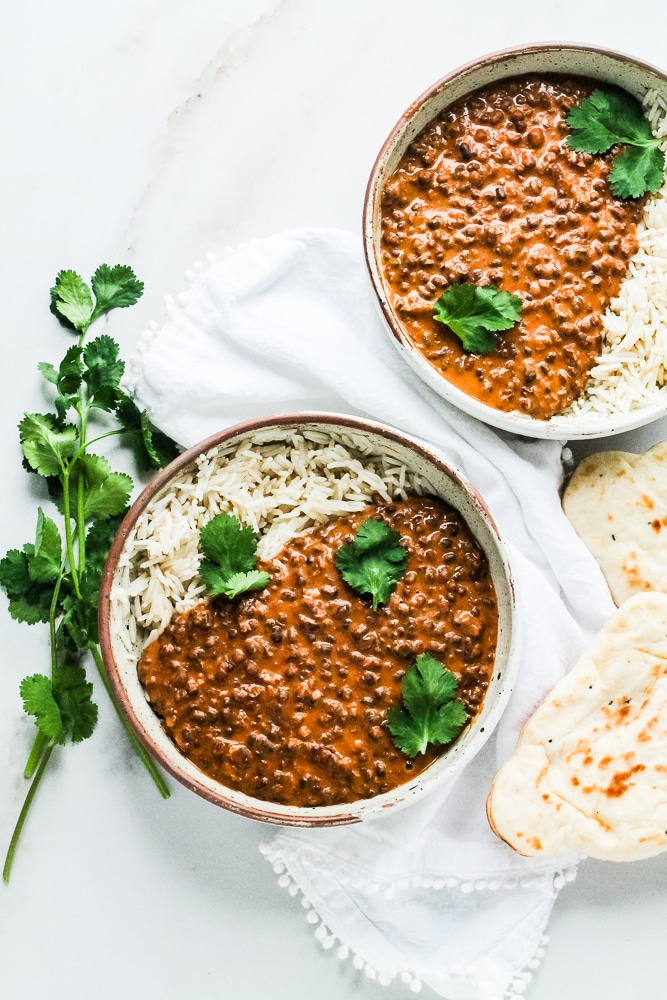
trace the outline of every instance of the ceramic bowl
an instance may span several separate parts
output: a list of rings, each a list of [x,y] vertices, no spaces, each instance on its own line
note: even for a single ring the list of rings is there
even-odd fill
[[[484,56],[456,70],[437,82],[411,104],[394,127],[378,155],[369,180],[364,205],[363,228],[365,256],[370,276],[388,332],[403,358],[428,385],[456,407],[493,426],[529,437],[570,440],[614,435],[647,424],[667,413],[667,401],[610,416],[579,416],[575,419],[556,416],[545,422],[519,412],[503,412],[471,397],[444,378],[412,344],[390,303],[381,268],[380,221],[381,198],[385,182],[392,174],[409,145],[422,130],[447,107],[475,90],[506,78],[533,73],[555,73],[584,76],[622,87],[640,99],[653,88],[667,101],[667,76],[659,70],[630,56],[600,48],[560,43],[545,43],[525,46]]]
[[[128,512],[111,549],[102,582],[99,623],[102,654],[114,693],[134,732],[154,758],[179,781],[213,803],[258,820],[294,826],[326,826],[351,823],[386,810],[404,806],[461,770],[481,748],[495,727],[507,703],[518,664],[519,625],[515,589],[507,550],[483,499],[456,469],[406,436],[382,425],[336,414],[300,414],[258,420],[224,430],[184,453],[152,480]],[[495,670],[481,710],[453,745],[426,770],[411,781],[387,793],[348,804],[308,808],[282,805],[259,800],[226,787],[203,773],[180,753],[161,727],[160,721],[147,701],[137,676],[136,653],[130,656],[120,634],[126,625],[112,600],[112,590],[119,577],[119,560],[137,519],[169,490],[173,481],[191,467],[199,455],[215,447],[233,445],[246,441],[261,443],[285,440],[286,433],[293,430],[343,433],[397,459],[426,480],[433,492],[460,511],[487,557],[498,600],[499,632]]]

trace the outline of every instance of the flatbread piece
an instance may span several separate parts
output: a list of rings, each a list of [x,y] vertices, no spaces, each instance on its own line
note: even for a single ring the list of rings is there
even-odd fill
[[[647,858],[667,849],[667,594],[651,593],[632,597],[610,618],[572,671],[560,681],[524,727],[513,755],[495,777],[487,803],[487,815],[494,831],[521,855],[542,856],[579,852],[602,860],[625,861]]]
[[[585,458],[575,471],[563,495],[563,508],[566,515],[601,567],[615,602],[619,606],[633,594],[650,590],[667,592],[667,440],[638,455],[619,451],[603,452]]]

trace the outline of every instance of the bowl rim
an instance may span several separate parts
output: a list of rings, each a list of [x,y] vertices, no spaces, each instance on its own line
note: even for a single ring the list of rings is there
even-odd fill
[[[567,51],[598,55],[656,76],[667,84],[667,72],[646,61],[626,53],[600,46],[575,42],[546,41],[523,44],[493,51],[464,63],[437,80],[412,101],[395,123],[375,158],[365,190],[362,215],[362,239],[365,263],[378,307],[390,338],[406,362],[427,384],[452,405],[494,427],[528,437],[566,441],[614,436],[643,426],[667,414],[667,392],[664,402],[652,403],[624,414],[580,416],[565,423],[558,421],[559,414],[545,422],[517,411],[501,411],[465,393],[437,371],[412,344],[390,306],[380,278],[381,270],[374,242],[373,210],[381,189],[380,177],[385,161],[413,117],[426,102],[451,83],[465,74],[530,54],[545,54]]]
[[[507,614],[509,639],[502,683],[483,726],[474,733],[442,779],[449,780],[458,775],[491,736],[507,706],[519,667],[522,638],[522,615],[510,552],[486,503],[479,492],[455,466],[420,442],[383,423],[341,413],[308,411],[252,419],[235,424],[213,434],[186,450],[151,479],[131,506],[120,526],[110,549],[101,580],[98,614],[100,650],[114,699],[132,731],[154,760],[174,778],[209,802],[249,818],[285,826],[317,828],[351,824],[388,810],[403,807],[429,790],[421,786],[408,790],[408,782],[385,793],[351,803],[320,807],[290,807],[295,815],[272,811],[277,804],[247,796],[248,804],[231,799],[226,794],[226,785],[216,781],[218,792],[180,770],[146,731],[134,708],[133,702],[123,683],[113,649],[111,611],[111,592],[118,561],[128,536],[141,515],[156,495],[200,455],[238,437],[260,431],[309,424],[325,424],[345,430],[374,434],[408,449],[446,475],[470,498],[489,531],[505,577],[508,597]],[[413,780],[417,781],[432,770],[437,761]],[[356,812],[335,813],[337,809],[349,810],[356,806]],[[390,796],[397,796],[397,801],[387,801]],[[175,755],[182,756],[178,748],[174,747]],[[399,798],[402,789],[406,790],[403,798]]]

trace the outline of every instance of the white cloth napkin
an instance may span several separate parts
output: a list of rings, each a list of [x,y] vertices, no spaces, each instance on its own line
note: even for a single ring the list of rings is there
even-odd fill
[[[300,230],[249,243],[188,273],[188,290],[167,303],[168,321],[145,332],[130,375],[137,398],[160,428],[186,446],[243,419],[279,413],[315,410],[365,414],[425,440],[468,476],[484,497],[510,544],[524,609],[525,629],[521,669],[512,698],[495,735],[458,779],[403,811],[352,827],[307,831],[285,829],[263,847],[283,886],[301,898],[319,940],[384,984],[399,975],[416,993],[424,982],[449,1000],[493,1000],[523,994],[541,954],[544,930],[557,890],[575,873],[576,857],[539,860],[521,859],[491,833],[485,817],[485,801],[494,772],[513,749],[521,725],[556,681],[566,672],[614,608],[598,568],[562,514],[558,493],[561,477],[560,444],[521,439],[495,431],[449,406],[414,375],[391,344],[376,306],[357,237],[337,230]]]

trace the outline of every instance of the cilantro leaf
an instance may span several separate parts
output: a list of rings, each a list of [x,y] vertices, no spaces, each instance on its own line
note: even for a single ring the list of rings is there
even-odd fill
[[[62,542],[58,528],[54,521],[44,515],[43,510],[39,506],[36,534],[36,541],[29,558],[28,571],[31,580],[40,583],[51,583],[58,579],[61,572],[62,552]]]
[[[25,712],[34,716],[38,728],[49,740],[51,744],[64,744],[68,735],[75,742],[80,742],[91,735],[95,727],[98,711],[91,699],[92,685],[86,680],[85,671],[79,666],[66,665],[58,669],[53,681],[44,675],[36,674],[25,678],[19,686]]]
[[[66,353],[59,367],[56,385],[60,393],[64,395],[70,395],[76,393],[81,385],[83,372],[83,365],[81,360],[82,350],[79,345],[72,345]]]
[[[638,198],[648,192],[654,193],[662,186],[665,168],[665,156],[658,139],[652,133],[650,125],[639,102],[625,91],[618,89],[598,90],[571,109],[566,120],[572,131],[566,142],[571,149],[595,154],[605,152],[619,144],[628,147],[615,157],[609,180],[612,193],[619,198]]]
[[[49,740],[53,744],[65,744],[65,730],[59,706],[54,696],[51,679],[43,675],[36,674],[31,676],[24,678],[20,685],[20,692],[23,702],[23,708],[26,713],[35,717],[37,727]]]
[[[56,278],[55,284],[51,291],[51,311],[61,320],[67,320],[63,324],[82,332],[86,331],[92,321],[93,307],[92,295],[89,287],[77,273],[71,270],[61,270]]]
[[[336,564],[344,580],[359,594],[371,594],[373,610],[377,610],[379,604],[386,604],[405,570],[407,562],[407,554],[404,548],[400,546],[400,533],[391,529],[385,521],[369,519],[361,523],[356,533],[354,541],[341,547],[335,557]]]
[[[29,543],[23,546],[23,551],[10,550],[0,562],[0,583],[10,600],[9,611],[14,619],[30,624],[48,621],[55,583],[61,575],[62,544],[58,528],[52,520],[46,517],[39,507],[35,544]]]
[[[141,411],[140,420],[141,432],[145,449],[154,467],[160,468],[172,461],[179,453],[176,443],[165,434],[157,429],[151,422],[146,411]]]
[[[255,571],[257,541],[251,527],[243,527],[235,516],[223,513],[215,516],[200,530],[200,547],[204,555],[199,571],[210,597],[222,595],[232,598],[245,591],[258,589],[265,586],[270,580],[268,573]]]
[[[102,575],[109,550],[126,510],[122,510],[117,516],[104,520],[93,521],[86,536],[86,568],[79,581],[80,598],[74,593],[69,594],[62,600],[63,615],[59,629],[61,646],[82,649],[98,641],[98,617],[99,595]]]
[[[124,363],[119,357],[119,346],[109,335],[101,335],[87,344],[83,352],[83,358],[86,368],[83,373],[83,378],[88,388],[90,401],[98,408],[110,410],[116,405],[116,395],[125,367]]]
[[[48,622],[50,608],[53,596],[53,586],[32,580],[30,574],[30,561],[34,551],[34,546],[28,543],[22,551],[15,549],[8,551],[0,561],[0,584],[9,597],[9,611],[12,618],[30,625],[40,622]]]
[[[637,198],[646,193],[655,193],[661,188],[665,170],[665,155],[659,145],[641,147],[629,146],[616,156],[609,177],[609,183],[614,196],[622,199]]]
[[[465,707],[461,701],[455,699],[457,684],[456,676],[439,662],[428,654],[417,656],[416,663],[404,675],[402,686],[404,709],[392,708],[387,709],[387,722],[394,744],[410,758],[425,752],[429,743],[440,745],[452,742],[466,723],[467,715]]]
[[[29,572],[29,566],[27,554],[17,549],[11,549],[0,561],[0,583],[10,599],[21,597],[25,591],[32,583]]]
[[[65,459],[72,457],[76,449],[77,431],[73,425],[63,425],[51,414],[25,414],[19,425],[19,436],[25,458],[33,470],[46,477],[57,476],[62,472]]]
[[[65,597],[62,603],[64,613],[61,620],[60,626],[69,636],[76,649],[84,649],[92,642],[96,642],[98,636],[97,617],[99,594],[99,587],[91,586],[84,576],[79,581],[82,598],[73,593]]]
[[[39,363],[38,368],[45,379],[55,385],[58,391],[54,403],[59,419],[63,422],[67,410],[77,405],[78,399],[77,394],[82,381],[83,367],[81,360],[82,348],[77,344],[69,348],[57,371],[51,364]]]
[[[85,483],[84,500],[84,516],[86,520],[94,518],[101,520],[117,515],[125,510],[133,487],[133,481],[127,474],[112,472],[109,462],[103,457],[92,454],[85,454],[78,459],[76,467],[76,476],[83,475]]]
[[[571,149],[595,154],[605,152],[618,143],[642,144],[654,142],[649,123],[638,101],[625,91],[617,89],[597,90],[571,109],[567,116],[566,120],[572,131],[568,139],[568,145]]]
[[[53,684],[53,693],[61,714],[64,730],[75,744],[91,736],[97,722],[98,708],[91,698],[93,687],[91,683],[87,681],[84,669],[80,666],[66,665],[57,670]]]
[[[111,545],[127,511],[125,508],[116,515],[103,520],[96,520],[92,522],[86,536],[86,572],[87,582],[92,585],[96,582],[99,589],[102,574]]]
[[[38,365],[38,369],[46,380],[52,384],[57,385],[58,377],[58,371],[51,363],[40,362]]]
[[[97,269],[91,280],[92,289],[95,295],[96,302],[93,314],[93,320],[114,308],[123,308],[135,304],[142,295],[145,285],[137,279],[131,267],[124,265],[117,265],[113,267],[102,263]]]
[[[473,284],[457,284],[449,287],[434,304],[434,318],[447,326],[461,340],[464,350],[479,354],[491,354],[496,348],[496,340],[492,332],[510,330],[521,318],[522,301],[520,297],[494,288],[490,286],[480,287]]]
[[[255,570],[242,573],[236,573],[229,577],[221,586],[220,592],[231,599],[244,592],[261,589],[267,586],[270,581],[270,575],[266,572],[262,572]]]
[[[117,390],[115,409],[118,418],[127,434],[139,468],[144,472],[160,468],[172,461],[179,453],[178,445],[165,434],[154,427],[145,411],[141,411],[130,397],[121,390]]]

